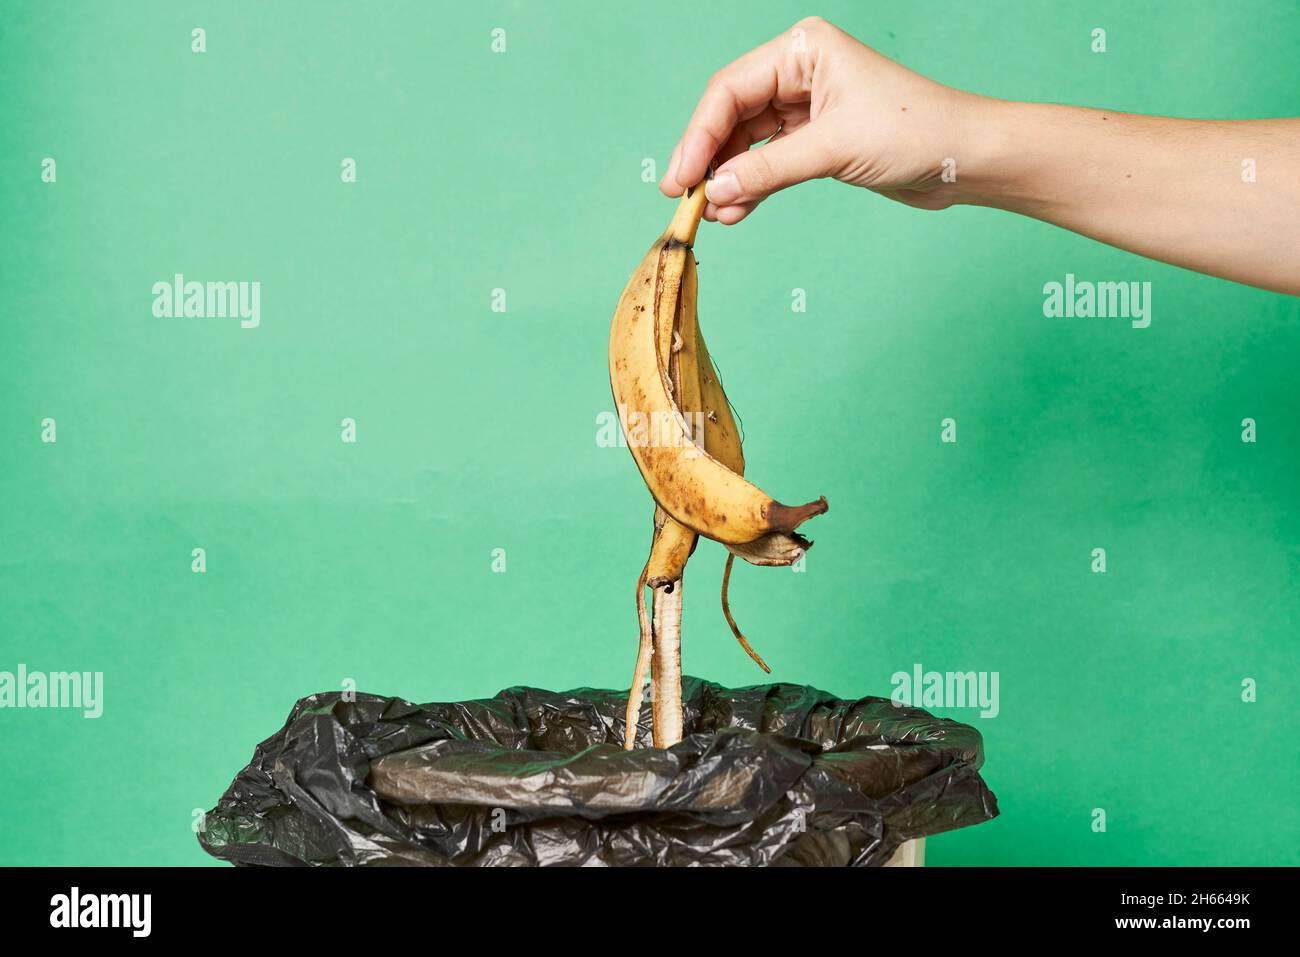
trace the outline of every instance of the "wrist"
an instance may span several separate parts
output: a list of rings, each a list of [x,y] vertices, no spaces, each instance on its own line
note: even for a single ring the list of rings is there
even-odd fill
[[[958,204],[1023,210],[1035,193],[1036,169],[1042,165],[1042,158],[1036,154],[1043,138],[1026,135],[1031,125],[1025,114],[1036,105],[1003,100],[971,94],[962,94],[964,99],[958,111],[960,154],[955,158],[957,163],[954,197]]]

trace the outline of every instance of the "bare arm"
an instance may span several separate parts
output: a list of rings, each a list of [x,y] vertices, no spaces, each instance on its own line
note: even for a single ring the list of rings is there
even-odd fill
[[[907,70],[815,17],[740,58],[714,76],[674,153],[661,187],[671,196],[702,180],[711,162],[719,165],[706,191],[711,201],[705,217],[727,223],[740,222],[771,192],[810,179],[829,176],[920,208],[941,209],[954,204],[985,205],[1031,216],[1148,257],[1275,291],[1300,294],[1300,119],[1229,121],[1170,119],[1072,107],[1000,101],[947,88]]]

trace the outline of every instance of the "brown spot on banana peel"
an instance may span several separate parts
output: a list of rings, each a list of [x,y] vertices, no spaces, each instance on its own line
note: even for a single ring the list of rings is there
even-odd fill
[[[794,507],[784,505],[775,501],[769,502],[766,509],[770,532],[792,533],[804,522],[813,517],[826,513],[829,507],[825,496],[821,496],[818,500]]]

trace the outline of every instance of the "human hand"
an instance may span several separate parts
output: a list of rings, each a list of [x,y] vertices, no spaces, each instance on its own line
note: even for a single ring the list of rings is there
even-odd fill
[[[819,17],[810,18],[736,60],[713,75],[673,155],[659,188],[673,198],[702,180],[711,164],[718,168],[706,187],[706,219],[733,225],[747,216],[764,198],[783,188],[815,178],[828,177],[873,190],[906,204],[927,209],[943,209],[959,199],[957,185],[944,169],[961,150],[964,160],[972,155],[968,134],[980,97],[940,85],[888,59]]]
[[[1300,248],[1294,228],[1300,214],[1300,118],[1221,121],[1142,116],[1114,111],[997,100],[942,86],[890,60],[820,18],[808,18],[722,69],[712,77],[671,159],[659,188],[674,197],[703,180],[711,165],[717,169],[706,185],[706,219],[736,224],[773,192],[810,179],[832,177],[922,209],[942,209],[956,203],[995,207],[1048,222],[1141,255],[1267,289],[1300,295]],[[1247,181],[1241,171],[1245,160],[1272,175]]]

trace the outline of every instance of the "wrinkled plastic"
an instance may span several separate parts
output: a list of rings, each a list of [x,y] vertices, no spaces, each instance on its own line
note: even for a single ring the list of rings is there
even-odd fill
[[[730,689],[687,676],[683,685],[686,737],[670,750],[650,747],[650,702],[643,707],[635,751],[621,750],[627,693],[582,689],[561,694],[517,686],[486,700],[419,705],[401,699],[359,694],[350,703],[335,691],[300,699],[282,729],[262,743],[204,822],[198,839],[208,853],[240,865],[881,865],[904,841],[986,821],[997,815],[996,800],[977,773],[983,758],[981,737],[973,727],[877,698],[843,701],[810,687],[779,684]]]

